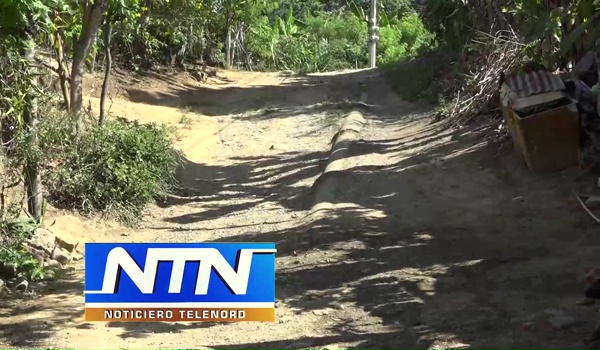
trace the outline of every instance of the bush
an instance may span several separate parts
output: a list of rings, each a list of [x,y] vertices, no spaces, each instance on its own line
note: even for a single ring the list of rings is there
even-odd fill
[[[277,22],[271,24],[266,16],[262,18],[252,32],[249,38],[249,49],[260,64],[260,68],[269,69],[289,69],[303,73],[326,71],[351,68],[362,67],[367,64],[367,24],[354,17],[351,13],[337,14],[320,13],[316,16],[310,15],[302,19],[303,24],[299,26],[292,21],[287,23],[288,28],[285,32]]]
[[[447,57],[456,57],[456,53],[446,48],[439,48],[419,55],[412,59],[405,61],[402,60],[385,64],[381,67],[386,73],[391,83],[392,88],[404,99],[408,101],[413,101],[422,99],[431,103],[439,103],[439,96],[444,94],[447,77],[449,73],[454,69],[452,62],[448,62]]]
[[[393,62],[403,61],[414,57],[435,47],[435,36],[426,30],[418,14],[412,13],[401,18],[392,20],[389,26],[380,29],[380,38],[378,48],[378,60],[379,64],[384,65]]]
[[[59,127],[54,125],[44,129],[44,147],[49,150],[52,146],[65,149],[67,153],[65,157],[57,162],[55,171],[47,173],[47,186],[51,200],[77,208],[87,213],[94,211],[105,211],[114,216],[122,222],[131,224],[137,222],[144,209],[160,194],[168,191],[173,182],[179,154],[172,146],[169,129],[155,124],[141,124],[120,119],[108,119],[102,126],[93,128],[84,134],[77,149],[66,143],[60,144],[60,140],[64,140],[63,133],[69,126]]]
[[[47,269],[42,266],[41,262],[25,249],[25,241],[33,236],[35,229],[41,226],[34,219],[21,217],[12,219],[0,218],[0,277],[7,278],[23,277],[29,281],[37,281],[46,278]]]
[[[300,72],[308,72],[331,71],[352,68],[364,68],[368,63],[368,27],[365,21],[349,12],[339,13],[319,12],[313,15],[309,14],[301,19],[301,23],[288,20],[288,25],[292,31],[283,31],[277,22],[271,23],[266,16],[260,19],[249,37],[249,50],[261,64],[261,68],[274,69],[289,69]],[[435,43],[435,36],[427,31],[417,13],[411,13],[401,17],[394,17],[388,26],[382,27],[379,34],[380,39],[377,50],[379,65],[410,58],[433,47]]]

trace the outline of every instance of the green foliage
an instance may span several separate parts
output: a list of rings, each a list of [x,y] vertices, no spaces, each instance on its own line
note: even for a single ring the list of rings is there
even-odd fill
[[[53,1],[44,2],[33,0],[5,0],[0,3],[0,78],[0,125],[3,126],[1,142],[4,147],[0,149],[0,183],[4,192],[5,186],[16,186],[24,164],[39,156],[34,144],[26,148],[21,146],[31,131],[24,120],[33,96],[42,95],[41,91],[32,83],[35,79],[30,70],[31,63],[22,56],[25,50],[34,48],[37,37],[34,33],[48,30],[51,24],[48,16],[49,6]],[[30,280],[36,280],[44,277],[44,270],[36,259],[23,249],[24,241],[32,236],[39,223],[33,219],[19,217],[21,206],[16,202],[10,202],[11,198],[6,199],[6,193],[0,193],[2,200],[0,211],[0,263],[4,267],[3,271],[10,269],[15,273]],[[11,151],[11,157],[5,157],[4,150]]]
[[[24,249],[24,242],[28,239],[32,238],[36,229],[41,225],[31,218],[26,218],[13,216],[11,217],[4,217],[0,219],[0,236],[4,242],[0,247],[0,263],[4,268],[5,271],[11,269],[16,276],[21,276],[30,281],[37,281],[43,279],[46,275],[46,270],[36,258]],[[7,277],[16,277],[8,275]]]
[[[380,40],[378,50],[378,62],[384,65],[392,62],[396,62],[412,58],[425,51],[435,47],[435,37],[426,30],[418,15],[414,13],[404,17],[400,20],[396,19],[390,23],[388,27],[383,27],[380,31]]]
[[[36,281],[44,279],[47,271],[37,259],[20,246],[14,245],[12,246],[8,246],[0,247],[0,260],[5,268],[11,267],[16,274],[24,277],[30,281]]]
[[[367,22],[361,18],[362,9],[356,5],[354,11],[359,11],[359,15],[349,12],[338,14],[321,13],[307,16],[300,21],[288,13],[287,20],[279,19],[272,25],[265,15],[251,33],[249,49],[261,64],[261,68],[274,70],[289,69],[301,72],[312,72],[364,67],[368,62],[368,54],[367,50],[368,36]],[[388,26],[381,28],[378,52],[378,58],[381,63],[395,61],[412,57],[422,49],[433,45],[433,35],[426,31],[417,14],[411,14],[400,19],[393,17]]]
[[[473,21],[472,16],[473,12],[469,7],[467,2],[463,0],[429,0],[423,14],[423,21],[427,29],[436,35],[439,39],[444,41],[455,47],[463,45],[469,37],[471,33],[471,29]]]
[[[450,67],[447,58],[453,56],[454,52],[441,49],[438,49],[422,54],[415,58],[407,61],[395,61],[389,62],[381,66],[388,76],[390,80],[392,87],[401,96],[408,101],[413,101],[423,99],[429,102],[434,103],[438,102],[438,95],[443,92],[441,85],[444,73],[448,71]]]
[[[172,147],[169,131],[163,126],[152,124],[140,124],[122,119],[111,119],[101,126],[92,129],[83,136],[77,149],[66,142],[61,143],[62,135],[69,129],[68,122],[59,127],[46,124],[43,130],[44,146],[48,148],[54,146],[55,150],[62,148],[66,153],[59,166],[48,176],[47,185],[51,197],[54,201],[76,207],[88,213],[95,211],[105,211],[128,224],[135,224],[146,207],[156,196],[169,190],[178,161],[178,154]]]
[[[56,2],[52,0],[48,1],[32,0],[4,0],[0,2],[0,36],[12,35],[13,36],[21,36],[24,28],[32,29],[31,26],[49,26],[51,23],[48,16],[51,7]]]

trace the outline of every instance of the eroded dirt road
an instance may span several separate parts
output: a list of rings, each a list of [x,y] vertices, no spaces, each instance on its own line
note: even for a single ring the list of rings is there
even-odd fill
[[[208,85],[195,84],[189,79],[165,74],[133,80],[126,76],[118,78],[111,112],[125,117],[177,125],[182,133],[178,144],[188,159],[178,175],[188,190],[151,209],[140,230],[123,229],[113,224],[88,220],[54,210],[50,215],[57,220],[53,230],[83,241],[268,241],[277,243],[277,324],[204,324],[128,323],[92,324],[83,322],[83,264],[36,299],[4,301],[0,314],[0,345],[8,347],[49,348],[209,348],[213,349],[322,348],[577,348],[595,321],[595,310],[574,305],[581,296],[583,266],[597,264],[597,233],[585,215],[568,205],[569,192],[576,170],[548,176],[532,176],[510,155],[500,155],[480,144],[480,134],[473,131],[444,131],[430,123],[421,109],[399,100],[375,71],[356,71],[323,76],[294,77],[277,74],[228,72]],[[352,146],[346,162],[348,171],[341,173],[335,208],[309,222],[302,220],[311,205],[310,187],[322,170],[336,127],[349,106],[341,101],[358,99],[364,82],[369,102],[377,107],[367,109],[368,125],[361,139]],[[94,82],[87,87],[91,105],[97,104]]]

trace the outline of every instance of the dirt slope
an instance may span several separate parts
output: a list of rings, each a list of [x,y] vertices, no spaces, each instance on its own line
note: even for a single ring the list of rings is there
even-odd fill
[[[292,77],[279,74],[220,72],[221,77],[201,86],[186,76],[165,73],[139,79],[117,74],[111,112],[125,117],[174,124],[182,130],[178,145],[189,160],[178,176],[192,190],[151,209],[140,230],[127,230],[110,223],[86,220],[53,210],[54,229],[84,241],[275,241],[278,247],[277,324],[91,324],[82,322],[83,277],[82,265],[38,299],[5,301],[0,313],[0,345],[10,347],[64,348],[246,348],[536,348],[579,347],[596,316],[593,309],[574,306],[582,288],[578,279],[584,266],[595,264],[595,234],[586,215],[566,205],[575,170],[547,176],[530,176],[511,155],[498,155],[480,143],[479,133],[443,131],[426,119],[422,109],[399,100],[374,71],[354,71],[321,76]],[[322,169],[336,125],[347,110],[342,99],[358,99],[362,83],[366,83],[370,103],[378,106],[369,110],[369,124],[361,140],[352,147],[346,162],[348,170],[341,176],[335,208],[309,224],[302,219],[311,205],[310,187]],[[89,78],[86,88],[91,105],[96,106],[99,82]],[[561,330],[555,318],[562,318],[567,329]]]

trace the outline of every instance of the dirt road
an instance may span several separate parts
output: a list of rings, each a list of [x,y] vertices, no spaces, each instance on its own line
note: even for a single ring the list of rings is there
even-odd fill
[[[179,75],[160,75],[132,81],[129,76],[118,77],[111,112],[130,118],[170,123],[182,129],[178,144],[188,160],[178,175],[188,190],[151,209],[141,229],[131,230],[53,210],[52,215],[57,221],[53,229],[85,241],[268,241],[277,243],[277,324],[138,324],[128,323],[92,324],[83,322],[83,265],[35,299],[5,301],[0,313],[0,345],[8,347],[63,348],[201,348],[220,349],[315,348],[340,349],[377,348],[580,348],[582,339],[593,326],[595,310],[574,305],[581,296],[583,267],[599,263],[596,252],[597,232],[584,214],[568,205],[569,193],[576,170],[542,176],[531,175],[509,154],[499,154],[481,143],[480,133],[473,131],[444,131],[429,122],[422,109],[399,100],[375,71],[355,71],[322,76],[292,77],[279,74],[227,72],[208,85],[200,85]],[[368,123],[361,140],[352,145],[346,163],[348,170],[339,175],[335,208],[309,222],[303,219],[312,204],[310,187],[323,168],[337,124],[349,108],[342,100],[359,98],[362,83],[366,86],[368,103],[377,106],[367,110]],[[97,104],[97,84],[92,81],[87,87],[91,105]]]

